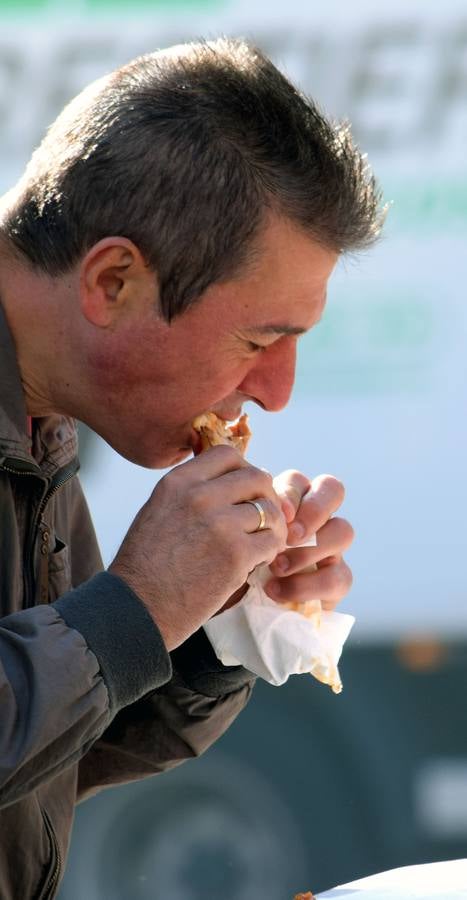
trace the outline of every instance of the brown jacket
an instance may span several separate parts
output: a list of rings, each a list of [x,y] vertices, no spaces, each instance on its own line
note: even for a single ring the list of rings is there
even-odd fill
[[[33,441],[28,437],[26,411],[13,342],[0,304],[0,854],[0,900],[44,900],[55,896],[64,867],[75,803],[105,786],[130,781],[160,772],[201,753],[223,733],[247,701],[254,678],[241,667],[225,668],[217,661],[202,629],[169,656],[157,628],[141,602],[122,580],[104,571],[87,506],[77,476],[76,433],[73,421],[57,416],[34,420]]]

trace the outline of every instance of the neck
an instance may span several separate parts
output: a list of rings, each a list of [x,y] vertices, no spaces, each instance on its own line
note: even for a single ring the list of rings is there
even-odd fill
[[[0,298],[15,345],[28,415],[34,417],[42,416],[57,412],[63,412],[57,392],[59,383],[67,376],[66,349],[63,345],[63,322],[59,319],[58,310],[66,305],[60,302],[60,294],[64,293],[61,280],[51,278],[35,270],[22,260],[3,238],[0,242]]]

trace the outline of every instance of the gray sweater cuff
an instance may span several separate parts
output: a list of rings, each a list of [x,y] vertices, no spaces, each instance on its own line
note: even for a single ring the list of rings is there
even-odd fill
[[[122,579],[108,572],[101,572],[75,589],[65,594],[52,604],[68,626],[79,631],[97,659],[110,696],[110,703],[114,712],[134,702],[169,681],[172,676],[171,662],[160,632],[140,599]]]
[[[178,673],[189,688],[201,694],[211,697],[219,697],[238,690],[248,684],[253,684],[256,676],[242,666],[224,666],[216,656],[211,644],[203,628],[196,632],[179,647],[172,652],[171,656],[174,669]]]

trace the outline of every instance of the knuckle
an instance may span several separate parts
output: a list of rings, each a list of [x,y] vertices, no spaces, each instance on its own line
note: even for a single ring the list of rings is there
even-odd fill
[[[172,470],[161,477],[155,486],[154,491],[161,492],[165,490],[169,489],[176,479],[176,474],[175,476],[176,469],[172,469]]]
[[[173,497],[177,498],[185,494],[193,485],[193,481],[186,464],[181,464],[174,467],[160,478],[156,485],[154,490],[159,496],[168,497]]]
[[[172,470],[161,478],[156,485],[151,496],[151,499],[157,497],[163,503],[171,503],[170,497],[178,493],[179,477],[175,474],[176,470]]]
[[[194,512],[199,515],[205,515],[210,505],[209,493],[204,484],[197,483],[187,488],[185,496],[185,499],[187,503]]]
[[[288,485],[284,491],[285,495],[290,501],[295,510],[299,509],[303,496],[303,494],[293,485]]]
[[[272,531],[261,532],[261,537],[258,543],[261,553],[261,561],[269,565],[273,562],[278,552],[278,545],[276,537]]]
[[[342,503],[345,497],[345,487],[342,481],[330,474],[324,474],[315,479],[314,481],[316,485],[321,491],[325,491],[332,498],[335,505],[338,506]]]
[[[336,542],[341,549],[344,550],[350,546],[354,539],[355,534],[352,525],[345,519],[339,517],[335,517],[329,521],[335,533],[334,536]]]
[[[348,565],[342,560],[335,568],[334,579],[335,577],[335,592],[337,596],[341,597],[348,593],[353,583],[353,577],[352,572]]]
[[[298,469],[290,468],[280,473],[277,477],[278,479],[284,487],[293,486],[295,490],[299,490],[307,480],[305,476]]]
[[[293,480],[299,474],[297,470],[292,469],[288,469],[283,471],[274,477],[274,485],[282,490],[286,489],[292,479]]]
[[[310,484],[310,480],[297,469],[287,469],[276,476],[273,480],[274,487],[279,493],[284,494],[298,507],[304,493],[309,489]]]
[[[245,472],[245,474],[251,483],[252,488],[267,495],[271,495],[272,491],[273,479],[272,475],[267,471],[255,466],[249,465]]]
[[[283,542],[285,545],[287,534],[287,524],[280,508],[272,500],[263,501],[266,514],[266,521],[267,527],[277,533],[280,538],[283,538]]]
[[[341,557],[329,557],[325,565],[318,565],[320,591],[324,600],[337,601],[343,598],[349,591],[352,585],[353,579],[352,573],[350,569]]]
[[[345,497],[345,487],[342,481],[334,476],[330,475],[326,476],[328,489],[332,492],[335,498],[339,505],[342,503]]]
[[[211,448],[209,452],[212,454],[216,454],[223,457],[227,460],[231,460],[232,464],[238,463],[240,460],[243,464],[244,461],[240,453],[233,446],[225,444],[226,445],[217,445]]]

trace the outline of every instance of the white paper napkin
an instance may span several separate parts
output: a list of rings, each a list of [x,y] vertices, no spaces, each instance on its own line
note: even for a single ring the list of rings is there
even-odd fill
[[[241,665],[272,684],[278,686],[286,682],[290,675],[309,673],[332,688],[335,693],[340,693],[342,685],[337,666],[344,643],[355,621],[352,615],[323,611],[313,602],[313,608],[308,611],[308,615],[285,608],[283,604],[274,602],[264,591],[263,586],[271,575],[268,565],[257,567],[248,579],[249,587],[243,598],[236,605],[212,618],[205,624],[204,628],[217,656],[224,665]],[[302,546],[317,545],[314,538]]]

